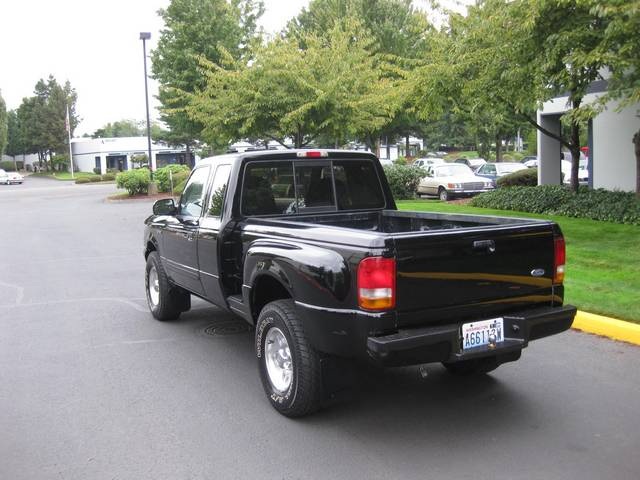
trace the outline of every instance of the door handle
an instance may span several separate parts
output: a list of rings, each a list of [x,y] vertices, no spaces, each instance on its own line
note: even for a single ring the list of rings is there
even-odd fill
[[[479,240],[473,242],[473,250],[476,251],[485,251],[488,253],[494,253],[495,251],[495,242],[492,240]]]

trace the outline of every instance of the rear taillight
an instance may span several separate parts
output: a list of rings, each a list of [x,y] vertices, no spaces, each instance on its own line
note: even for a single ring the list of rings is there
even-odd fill
[[[562,236],[555,236],[554,239],[554,273],[553,284],[562,284],[564,279],[565,265],[566,258],[565,241]]]
[[[358,300],[360,307],[367,310],[384,310],[393,308],[395,304],[396,276],[396,264],[395,259],[391,258],[377,257],[367,257],[362,260],[358,267],[357,278]]]

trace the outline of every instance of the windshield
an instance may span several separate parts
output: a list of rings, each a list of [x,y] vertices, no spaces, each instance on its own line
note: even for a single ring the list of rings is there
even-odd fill
[[[468,166],[460,164],[449,164],[451,165],[435,166],[435,176],[441,177],[458,176],[465,176],[473,175],[472,170]]]

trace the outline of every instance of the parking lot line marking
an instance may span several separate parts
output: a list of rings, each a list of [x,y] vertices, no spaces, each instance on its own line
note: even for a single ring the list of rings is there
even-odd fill
[[[572,326],[572,328],[589,333],[605,336],[617,340],[623,341],[634,344],[640,345],[640,325],[589,313],[588,312],[578,311]]]

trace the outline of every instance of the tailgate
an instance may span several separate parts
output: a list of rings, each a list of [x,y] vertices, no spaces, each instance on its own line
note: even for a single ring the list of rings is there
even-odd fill
[[[394,238],[397,262],[397,307],[399,327],[412,325],[431,324],[492,316],[517,309],[547,305],[551,305],[553,297],[554,227],[553,223],[538,223],[529,225],[496,226],[476,229],[460,229],[398,236]]]

